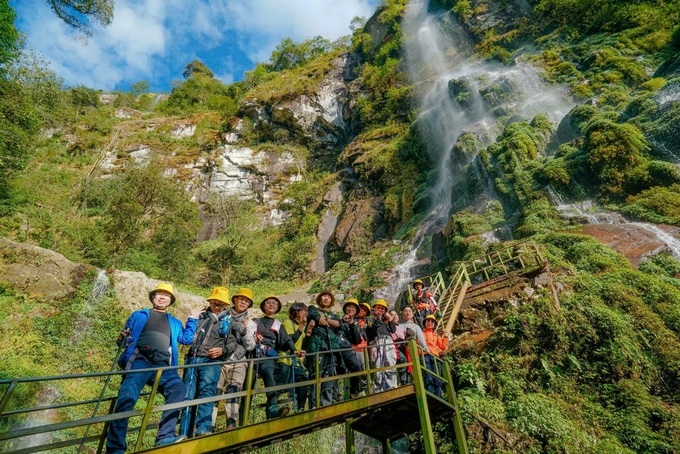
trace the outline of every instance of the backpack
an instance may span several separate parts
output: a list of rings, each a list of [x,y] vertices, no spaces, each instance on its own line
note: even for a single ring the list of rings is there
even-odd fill
[[[231,326],[233,319],[233,315],[227,315],[226,312],[220,315],[220,324],[218,330],[219,336],[223,337],[227,337],[230,331]]]

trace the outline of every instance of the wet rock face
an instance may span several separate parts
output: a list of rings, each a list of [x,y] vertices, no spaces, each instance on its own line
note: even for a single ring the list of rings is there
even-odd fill
[[[382,218],[382,198],[377,198],[365,199],[351,202],[347,204],[335,231],[335,241],[338,246],[348,254],[353,255],[356,253],[365,253],[373,242],[381,235],[385,233],[386,228]]]
[[[666,234],[671,237],[666,239],[680,239],[680,228],[672,226],[654,226],[631,223],[610,225],[600,224],[587,224],[582,227],[582,233],[592,236],[602,243],[610,247],[627,258],[633,267],[637,268],[645,257],[662,252],[674,253],[671,246],[661,239],[660,235]],[[655,231],[655,227],[660,231]]]

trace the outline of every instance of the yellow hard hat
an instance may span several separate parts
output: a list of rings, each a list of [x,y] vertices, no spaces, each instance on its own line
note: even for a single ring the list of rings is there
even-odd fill
[[[282,308],[282,304],[280,300],[276,295],[272,294],[265,296],[260,305],[260,308],[263,313],[265,312],[264,308],[264,304],[266,300],[270,299],[274,299],[278,304],[277,313],[280,312],[281,308]]]
[[[171,305],[176,301],[176,297],[175,297],[173,285],[169,283],[158,283],[156,288],[149,292],[149,299],[152,303],[155,294],[158,290],[170,294],[171,298]]]
[[[425,286],[422,280],[418,279],[417,279],[412,282],[412,286],[415,287],[416,284],[420,284],[424,286],[423,287]]]
[[[249,288],[240,288],[231,298],[232,304],[237,296],[241,296],[247,298],[249,301],[249,308],[253,306],[253,293],[251,289]]]
[[[359,304],[360,309],[362,308],[367,312],[365,313],[370,314],[371,310],[371,306],[367,303],[363,302]]]
[[[359,304],[357,299],[353,298],[349,298],[345,303],[342,308],[343,313],[344,313],[347,306],[349,305],[353,305],[356,307],[356,311],[358,314],[359,310]]]
[[[388,310],[388,303],[383,299],[379,299],[374,303],[373,308],[374,308],[377,306],[381,306],[385,308],[385,310]]]
[[[229,290],[224,287],[216,287],[212,289],[210,296],[206,299],[209,301],[214,300],[227,304],[231,304],[229,297]]]
[[[331,305],[332,307],[335,303],[335,297],[332,292],[331,292],[327,290],[320,292],[316,297],[316,303],[318,306],[322,295],[326,294],[330,296],[331,298]]]
[[[432,320],[436,323],[437,322],[437,318],[433,315],[432,314],[428,315],[424,318],[423,323],[428,320]]]

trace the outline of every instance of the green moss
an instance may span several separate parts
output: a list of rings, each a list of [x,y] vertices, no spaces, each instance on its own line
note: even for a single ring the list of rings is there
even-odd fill
[[[674,184],[669,187],[663,187],[657,186],[641,192],[639,195],[629,197],[626,204],[621,209],[622,213],[641,220],[662,224],[680,225],[680,184]]]
[[[645,82],[641,84],[639,88],[642,90],[654,91],[658,91],[664,87],[666,83],[666,79],[660,77],[656,77]]]

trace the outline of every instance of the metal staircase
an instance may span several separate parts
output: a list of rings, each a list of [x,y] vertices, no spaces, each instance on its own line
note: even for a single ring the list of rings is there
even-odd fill
[[[528,274],[544,267],[545,261],[536,244],[529,241],[523,241],[455,265],[455,272],[445,287],[442,274],[438,273],[420,278],[438,303],[440,318],[436,326],[437,333],[441,335],[447,335],[452,332],[455,323],[466,296],[472,288],[483,286],[491,281],[513,273],[522,274]],[[412,301],[413,297],[413,289],[409,285],[409,293]]]

